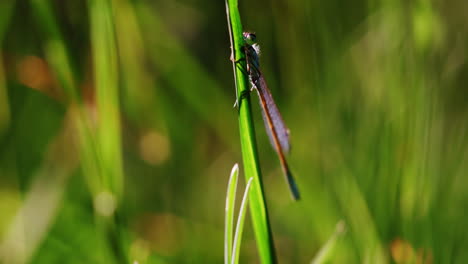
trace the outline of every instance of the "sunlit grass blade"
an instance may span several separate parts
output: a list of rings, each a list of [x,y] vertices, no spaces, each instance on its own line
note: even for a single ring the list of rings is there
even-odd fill
[[[239,62],[240,67],[234,67],[235,71],[235,79],[239,110],[239,127],[244,169],[246,180],[253,178],[252,185],[252,192],[250,196],[250,208],[253,226],[258,248],[260,258],[262,263],[274,263],[276,258],[274,246],[269,224],[267,208],[263,190],[255,136],[255,132],[252,118],[250,96],[242,98],[238,95],[244,93],[248,94],[249,90],[248,79],[242,69],[245,68],[245,61],[238,61],[242,58],[243,34],[243,30],[239,12],[237,0],[227,0],[226,5],[228,20],[230,29],[233,57],[234,60]]]
[[[225,264],[228,264],[231,258],[232,254],[233,228],[234,217],[235,199],[237,186],[239,170],[237,162],[233,167],[231,171],[230,177],[228,183],[228,187],[226,199],[225,214],[225,239],[224,243],[225,249]]]
[[[238,217],[234,239],[232,253],[232,259],[231,264],[235,264],[238,263],[239,259],[240,250],[241,244],[241,239],[243,231],[243,227],[245,219],[247,204],[249,200],[250,191],[253,178],[250,178],[247,183],[241,205]]]
[[[97,104],[99,115],[99,123],[97,137],[97,142],[101,163],[101,186],[102,190],[112,192],[116,199],[120,197],[123,186],[123,174],[122,169],[120,136],[119,89],[118,61],[112,7],[110,1],[101,1],[89,0],[91,23],[91,36]]]
[[[64,194],[68,180],[72,175],[78,166],[79,161],[75,146],[68,144],[71,140],[71,127],[67,124],[53,141],[48,148],[46,156],[41,166],[33,177],[33,180],[27,192],[24,196],[21,207],[18,208],[17,212],[6,233],[1,239],[0,248],[0,263],[29,263],[35,254],[40,248],[55,220],[62,203]],[[62,154],[67,151],[67,155]],[[40,207],[40,213],[37,212]]]
[[[334,233],[332,235],[325,244],[324,244],[315,257],[311,262],[311,264],[319,264],[324,263],[328,260],[336,245],[339,239],[346,231],[346,226],[345,222],[342,220],[337,223]]]
[[[89,0],[88,5],[90,16],[91,48],[93,61],[94,81],[98,119],[96,130],[96,150],[98,161],[98,167],[99,177],[93,195],[93,199],[96,216],[96,223],[98,230],[108,239],[103,252],[108,251],[107,258],[113,258],[115,262],[127,262],[126,252],[123,247],[123,234],[117,222],[117,213],[121,201],[123,190],[123,178],[122,157],[119,90],[120,84],[117,47],[115,32],[115,20],[112,1]]]
[[[267,209],[262,187],[261,175],[257,151],[254,128],[252,118],[251,109],[251,105],[249,97],[242,98],[238,96],[239,100],[239,123],[240,135],[245,175],[246,179],[253,178],[253,189],[250,204],[252,219],[254,230],[256,236],[259,253],[262,263],[270,263],[274,262],[275,256],[273,241],[270,230]],[[242,58],[243,32],[240,16],[238,9],[238,2],[235,0],[228,0],[227,7],[228,20],[231,27],[231,37],[233,45],[233,56],[236,61]],[[246,65],[240,62],[241,67],[236,67],[236,83],[237,94],[239,95],[249,91],[248,80],[241,68]]]

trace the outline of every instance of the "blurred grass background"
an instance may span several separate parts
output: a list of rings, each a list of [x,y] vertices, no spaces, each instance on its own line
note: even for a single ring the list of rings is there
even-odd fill
[[[224,200],[230,167],[241,160],[237,126],[237,113],[232,107],[235,97],[224,1],[123,0],[53,1],[29,0],[1,0],[0,9],[0,263],[207,263],[220,263],[223,259]],[[343,219],[348,228],[329,257],[329,263],[468,263],[468,232],[466,228],[468,201],[468,63],[468,2],[463,0],[441,1],[414,0],[322,1],[261,1],[240,1],[240,9],[245,29],[255,31],[262,48],[262,67],[276,101],[291,132],[293,149],[289,161],[294,170],[304,199],[296,203],[290,199],[275,153],[270,146],[255,102],[254,109],[265,188],[279,263],[308,263],[332,235],[337,222]],[[258,263],[255,241],[247,219],[241,254],[241,263]]]

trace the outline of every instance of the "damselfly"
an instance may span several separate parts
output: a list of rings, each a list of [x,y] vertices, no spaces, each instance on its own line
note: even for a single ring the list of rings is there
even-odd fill
[[[244,49],[247,71],[252,86],[251,90],[255,89],[257,91],[262,110],[262,114],[268,136],[269,136],[270,142],[278,155],[280,163],[290,189],[292,195],[295,200],[300,199],[299,191],[284,155],[290,151],[289,130],[285,124],[269,90],[263,75],[260,69],[259,60],[260,48],[256,41],[256,34],[249,32],[243,32],[244,43]]]

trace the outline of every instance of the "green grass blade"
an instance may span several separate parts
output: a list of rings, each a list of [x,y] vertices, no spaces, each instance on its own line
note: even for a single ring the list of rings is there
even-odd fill
[[[318,264],[325,263],[330,256],[330,255],[333,251],[336,245],[338,240],[346,231],[346,226],[345,222],[342,220],[337,223],[334,233],[332,235],[319,251],[315,257],[311,262],[311,264]]]
[[[232,243],[233,239],[232,236],[233,232],[234,212],[236,191],[237,187],[238,177],[239,168],[237,162],[233,167],[231,171],[230,177],[228,183],[228,187],[226,199],[225,216],[225,239],[224,243],[225,249],[225,263],[228,264],[231,258],[232,254]]]
[[[91,23],[91,38],[97,103],[97,107],[99,112],[98,143],[99,152],[101,163],[101,188],[105,191],[109,191],[118,199],[122,193],[123,183],[123,177],[122,166],[119,110],[120,106],[118,88],[119,84],[117,51],[114,28],[113,15],[112,9],[110,1],[103,1],[89,0]]]
[[[245,68],[245,61],[239,61],[239,67],[235,67],[235,78],[237,97],[239,100],[239,122],[240,136],[245,175],[246,179],[253,178],[252,187],[252,192],[250,196],[250,207],[253,227],[257,242],[260,257],[262,263],[271,263],[275,262],[275,252],[269,224],[267,209],[262,187],[261,174],[258,158],[257,149],[251,111],[251,103],[249,97],[240,98],[240,94],[249,90],[248,79],[243,72],[241,68]],[[242,51],[243,39],[242,34],[243,30],[239,13],[237,0],[227,0],[226,4],[228,20],[230,28],[232,50],[234,54],[233,57],[236,61],[242,58]]]
[[[88,0],[88,6],[90,15],[91,49],[93,58],[94,81],[96,96],[96,105],[98,112],[98,120],[96,132],[96,147],[99,177],[93,199],[96,215],[96,224],[98,232],[102,232],[108,243],[102,251],[109,255],[105,257],[114,259],[114,262],[127,262],[128,257],[124,248],[124,235],[117,222],[123,190],[123,174],[120,115],[120,99],[119,95],[120,79],[118,64],[119,60],[117,50],[113,4],[111,0]]]
[[[59,82],[61,87],[67,96],[67,101],[73,104],[72,110],[76,124],[76,128],[79,136],[79,144],[81,160],[81,165],[89,185],[92,192],[96,193],[99,188],[100,183],[99,168],[101,167],[96,142],[95,136],[93,132],[93,122],[81,99],[79,92],[77,80],[72,62],[72,54],[67,51],[67,45],[64,35],[60,29],[58,20],[49,1],[32,0],[31,3],[33,13],[41,30],[46,38],[46,44],[44,50],[47,62],[50,63],[51,67]]]
[[[241,239],[243,230],[243,227],[245,219],[247,204],[249,200],[250,191],[253,178],[250,178],[246,186],[239,213],[238,218],[233,246],[232,255],[232,260],[231,264],[235,264],[238,263],[241,243]]]
[[[10,121],[10,108],[9,104],[7,88],[5,70],[4,72],[3,56],[4,55],[0,54],[0,136],[2,136],[4,131],[8,128]],[[11,16],[15,1],[11,0],[7,0],[0,3],[0,50],[2,50],[3,46],[4,37],[10,21]]]
[[[45,47],[46,58],[54,70],[57,77],[69,100],[76,101],[80,98],[79,97],[77,89],[70,55],[67,50],[67,46],[65,42],[59,26],[59,22],[54,13],[50,1],[32,0],[31,3],[34,14],[39,24],[47,37],[47,41]]]

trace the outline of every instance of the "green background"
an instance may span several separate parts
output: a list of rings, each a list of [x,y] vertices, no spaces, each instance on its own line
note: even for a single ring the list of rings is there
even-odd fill
[[[241,161],[233,76],[224,1],[158,0],[97,0],[81,1],[1,0],[0,9],[0,263],[190,263],[219,263],[223,261],[224,203],[229,173],[234,163]],[[468,207],[468,15],[468,2],[464,0],[440,1],[336,1],[273,1],[261,0],[239,2],[244,28],[255,32],[262,49],[261,59],[262,69],[275,99],[291,132],[292,150],[288,158],[302,194],[302,200],[296,203],[290,198],[278,161],[265,133],[258,105],[255,101],[253,109],[266,197],[279,263],[309,263],[331,236],[340,219],[346,224],[346,232],[337,240],[326,261],[330,263],[468,263],[468,233],[466,226]],[[258,255],[250,221],[247,217],[241,252],[241,263],[259,263]]]

